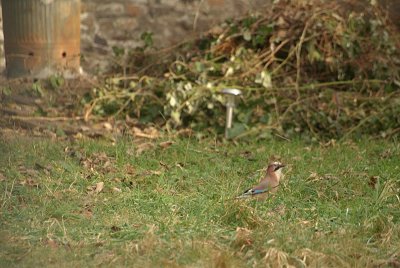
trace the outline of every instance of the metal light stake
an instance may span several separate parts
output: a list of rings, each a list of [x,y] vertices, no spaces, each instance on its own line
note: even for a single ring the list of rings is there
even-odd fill
[[[221,91],[221,93],[225,94],[227,98],[226,103],[226,109],[227,107],[226,114],[226,119],[225,136],[226,140],[228,137],[228,132],[232,127],[233,116],[233,112],[235,105],[235,101],[236,97],[242,94],[241,90],[233,88],[226,88]]]

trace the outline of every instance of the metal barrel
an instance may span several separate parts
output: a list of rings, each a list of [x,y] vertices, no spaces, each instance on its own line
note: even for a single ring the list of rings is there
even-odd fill
[[[11,78],[20,77],[33,77],[40,78],[47,77],[53,74],[78,74],[80,70],[80,0],[2,0],[4,43],[7,76]]]

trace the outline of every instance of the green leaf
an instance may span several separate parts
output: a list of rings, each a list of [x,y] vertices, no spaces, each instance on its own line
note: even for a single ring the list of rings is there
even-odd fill
[[[61,76],[56,75],[52,75],[51,77],[50,75],[49,81],[52,89],[55,90],[59,88],[64,85],[64,78]]]
[[[114,55],[114,56],[119,57],[123,56],[125,53],[125,49],[123,47],[113,46],[112,48]]]
[[[144,40],[144,43],[146,48],[148,47],[152,47],[153,45],[153,33],[151,32],[143,32],[140,37],[143,42]]]
[[[32,89],[35,93],[41,97],[45,96],[44,91],[40,83],[41,82],[36,82],[32,84]]]
[[[228,129],[228,138],[234,138],[247,131],[247,127],[246,124],[240,123],[235,123],[231,129]]]

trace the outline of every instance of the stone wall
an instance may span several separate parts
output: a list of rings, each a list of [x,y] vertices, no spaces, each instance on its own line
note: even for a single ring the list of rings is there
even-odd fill
[[[106,55],[114,46],[128,48],[144,45],[140,37],[143,32],[152,32],[155,47],[166,47],[186,39],[197,33],[207,30],[217,23],[229,18],[243,15],[249,12],[256,12],[261,5],[265,5],[273,0],[116,0],[112,1],[106,0],[82,0],[82,30],[81,34],[82,44],[82,53],[91,59],[88,63],[83,63],[83,67],[87,64],[93,64],[93,58],[97,55]],[[108,62],[96,62],[100,65],[89,68],[92,70],[97,68],[101,71]]]

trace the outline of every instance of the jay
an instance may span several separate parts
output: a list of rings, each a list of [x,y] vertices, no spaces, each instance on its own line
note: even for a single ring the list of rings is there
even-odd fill
[[[268,193],[275,193],[279,184],[280,180],[282,176],[282,169],[285,165],[279,162],[273,162],[268,165],[268,167],[266,171],[266,175],[260,180],[259,184],[243,192],[240,196],[236,197],[238,199],[254,197],[258,200],[266,200]]]

